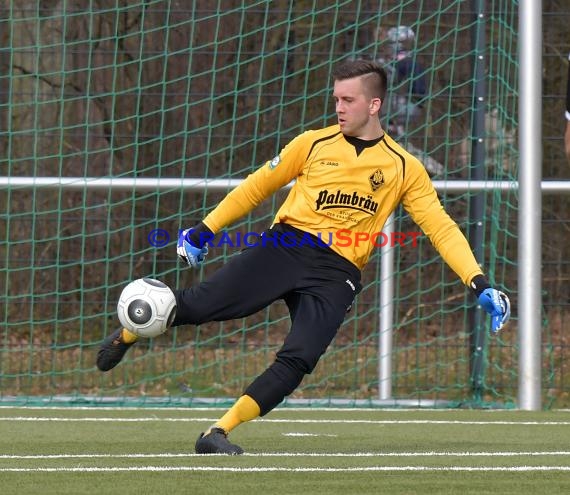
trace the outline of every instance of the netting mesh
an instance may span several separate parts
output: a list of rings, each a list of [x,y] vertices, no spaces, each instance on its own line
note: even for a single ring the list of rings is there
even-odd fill
[[[517,75],[517,1],[489,1],[483,18],[466,1],[310,1],[192,2],[79,0],[63,2],[3,2],[0,77],[1,175],[13,177],[72,177],[87,182],[76,187],[15,186],[0,189],[0,283],[3,287],[0,342],[0,396],[6,401],[116,401],[161,399],[165,404],[234,397],[270,363],[288,328],[287,308],[279,302],[248,319],[178,328],[157,339],[138,343],[119,367],[105,375],[95,370],[95,354],[102,339],[117,327],[116,300],[127,281],[144,276],[156,277],[173,286],[188,286],[207,276],[238,251],[229,245],[210,250],[209,261],[199,273],[185,270],[173,252],[178,229],[198,223],[223,197],[230,188],[131,187],[90,187],[97,178],[174,178],[241,179],[271,157],[297,133],[335,122],[329,75],[335,63],[349,56],[380,59],[391,68],[396,45],[387,32],[394,26],[409,26],[414,32],[403,44],[417,70],[407,79],[392,78],[393,88],[384,118],[397,139],[422,158],[435,180],[473,179],[474,143],[486,146],[481,169],[486,179],[516,179]],[[396,246],[396,300],[393,385],[394,398],[405,400],[443,400],[455,403],[513,402],[517,390],[515,328],[475,351],[472,334],[486,322],[472,321],[474,300],[424,237],[416,248]],[[377,251],[363,274],[365,288],[329,351],[291,399],[371,401],[378,397],[380,255]],[[516,296],[515,272],[517,199],[515,191],[481,192],[482,210],[467,193],[441,194],[444,205],[470,237],[475,225],[484,230],[479,249],[490,279]],[[269,225],[287,191],[281,191],[231,228],[236,231],[260,231]],[[482,356],[482,388],[473,390],[473,362],[476,351]],[[396,212],[396,231],[418,230],[401,210]],[[171,238],[164,248],[151,245],[156,228]],[[400,117],[397,96],[419,112]],[[413,90],[409,79],[426,83],[424,93]],[[474,98],[476,88],[484,88],[484,100]],[[477,75],[477,64],[484,64],[484,78]],[[482,50],[476,43],[484,35]]]

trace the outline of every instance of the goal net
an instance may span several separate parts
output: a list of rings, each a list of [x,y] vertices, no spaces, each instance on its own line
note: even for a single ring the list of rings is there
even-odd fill
[[[95,370],[95,356],[103,339],[117,328],[116,302],[123,287],[134,278],[155,277],[174,287],[187,287],[204,279],[240,250],[227,244],[211,248],[207,263],[198,272],[186,268],[175,257],[177,230],[193,226],[215,207],[233,185],[271,158],[297,133],[335,123],[330,76],[333,65],[346,58],[380,59],[390,71],[391,88],[382,118],[390,134],[421,159],[437,184],[444,206],[467,235],[490,280],[516,297],[516,191],[447,191],[446,186],[459,179],[515,179],[517,111],[516,2],[487,2],[487,11],[475,12],[471,1],[257,1],[195,2],[84,0],[40,2],[2,0],[0,107],[2,162],[0,169],[0,282],[3,302],[0,306],[0,399],[6,403],[221,404],[237,396],[272,360],[289,328],[289,315],[280,301],[247,319],[175,328],[159,338],[138,342],[115,370],[104,374]],[[475,299],[422,236],[415,245],[394,246],[394,274],[382,273],[380,249],[376,250],[363,273],[364,288],[326,355],[285,404],[379,405],[381,340],[381,287],[389,275],[394,282],[391,404],[508,405],[514,401],[517,386],[515,329],[489,339],[487,319],[479,314]],[[283,189],[227,231],[259,232],[268,226],[287,191]],[[395,212],[394,229],[403,232],[418,230],[401,208]],[[408,72],[399,75],[396,58],[408,57]]]

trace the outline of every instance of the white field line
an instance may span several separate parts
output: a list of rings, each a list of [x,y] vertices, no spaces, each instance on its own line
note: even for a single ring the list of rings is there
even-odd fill
[[[57,406],[48,405],[44,406],[22,406],[4,405],[0,404],[0,410],[17,410],[60,411],[142,411],[181,411],[189,413],[196,411],[196,412],[227,411],[228,406],[190,406],[186,407],[154,406]],[[460,412],[475,411],[455,408],[401,407],[314,407],[278,407],[273,410],[275,413],[284,414],[291,412],[296,413],[301,412],[309,414],[313,413],[332,412],[354,413],[363,412],[396,412],[401,413],[434,412],[444,414],[450,414]],[[486,415],[497,415],[521,412],[519,409],[483,409],[476,411]],[[551,409],[550,412],[570,413],[570,409]]]
[[[335,458],[343,457],[352,458],[393,457],[397,458],[402,457],[525,457],[558,456],[570,456],[570,451],[552,451],[488,452],[447,452],[428,451],[424,452],[370,452],[348,453],[318,453],[312,452],[300,453],[296,452],[290,453],[286,452],[270,453],[245,453],[239,457],[311,457],[324,458],[331,457]],[[8,454],[0,455],[0,460],[25,460],[82,459],[101,459],[138,458],[142,459],[155,458],[189,458],[193,457],[202,458],[214,457],[227,458],[228,456],[217,454],[208,455],[192,453],[164,453],[152,454],[148,453],[120,454],[54,454],[14,455]]]
[[[404,425],[417,424],[440,425],[474,425],[489,426],[498,425],[502,426],[507,425],[542,426],[566,426],[570,425],[570,421],[500,421],[495,420],[489,421],[438,420],[373,420],[347,419],[343,420],[327,419],[270,419],[260,418],[255,420],[256,422],[279,423],[316,424],[326,423],[327,424],[351,424]],[[215,422],[220,418],[201,418],[143,417],[127,418],[105,417],[89,417],[77,418],[55,417],[38,417],[16,416],[14,417],[0,417],[0,421],[9,422],[13,421],[46,422],[112,422],[116,423],[121,422]]]
[[[308,473],[333,472],[473,472],[570,472],[570,466],[514,466],[510,467],[430,466],[373,466],[342,468],[274,467],[223,467],[201,466],[130,466],[128,467],[62,467],[0,468],[0,472],[26,472],[59,473],[64,472],[77,473],[100,472],[176,472],[221,472],[240,473],[263,472],[303,472]],[[509,457],[570,456],[570,451],[476,452],[399,452],[377,453],[371,452],[347,453],[244,453],[243,457],[269,458],[290,457],[345,458],[424,457]],[[0,460],[32,460],[77,459],[108,459],[129,458],[133,459],[164,458],[187,458],[198,457],[204,459],[209,457],[228,458],[224,455],[208,455],[189,453],[163,453],[161,454],[60,454],[38,455],[0,455]]]
[[[274,411],[279,413],[296,412],[325,412],[329,411],[340,412],[347,412],[352,413],[361,411],[366,412],[376,412],[380,411],[391,412],[439,412],[444,413],[456,411],[459,409],[449,408],[445,409],[441,408],[411,408],[399,407],[395,408],[385,407],[380,408],[366,407],[328,407],[285,407],[281,408],[277,407]],[[141,411],[141,406],[50,406],[24,406],[0,405],[0,410],[4,409],[21,410],[61,410],[68,411],[72,410],[91,411]],[[226,411],[228,406],[186,407],[172,407],[168,406],[164,407],[142,406],[145,411],[186,411],[184,412],[199,411],[203,412],[212,411]],[[508,413],[517,412],[517,409],[486,409],[481,411],[489,414],[496,413]],[[570,409],[553,409],[552,411],[570,412]]]
[[[442,467],[422,466],[376,466],[345,468],[307,468],[299,467],[295,468],[275,467],[221,467],[199,466],[132,466],[128,467],[97,467],[25,468],[0,468],[0,472],[35,472],[50,473],[73,472],[77,473],[96,472],[172,472],[177,471],[251,473],[256,472],[302,472],[306,473],[333,472],[354,472],[358,473],[367,472],[412,472],[416,471],[427,472],[535,472],[570,471],[570,466],[530,466],[494,467],[446,466]]]
[[[227,406],[168,407],[154,406],[73,406],[22,406],[4,405],[0,404],[0,411],[35,410],[44,412],[49,411],[111,411],[115,412],[126,411],[132,411],[141,412],[141,410],[162,412],[173,411],[190,413],[197,412],[227,411]],[[335,412],[348,413],[371,412],[375,413],[382,412],[415,413],[419,412],[424,413],[434,412],[444,414],[458,413],[458,409],[454,408],[400,407],[330,407],[326,406],[324,407],[278,407],[273,410],[277,414],[282,414],[303,412],[308,414],[328,412]],[[521,412],[517,409],[486,409],[478,411],[485,415],[499,416],[503,414],[510,414],[514,412]],[[568,409],[552,409],[551,412],[570,413],[570,408]]]
[[[330,437],[335,438],[339,436],[336,434],[313,433],[293,432],[289,432],[291,433],[281,433],[282,436],[293,437]]]

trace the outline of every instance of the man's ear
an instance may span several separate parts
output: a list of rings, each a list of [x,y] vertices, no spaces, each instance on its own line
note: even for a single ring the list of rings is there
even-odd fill
[[[370,101],[369,109],[373,112],[379,112],[382,104],[382,100],[379,98],[375,98]]]

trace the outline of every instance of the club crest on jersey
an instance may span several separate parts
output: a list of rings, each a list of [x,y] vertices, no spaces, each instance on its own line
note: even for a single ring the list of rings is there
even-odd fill
[[[385,183],[383,172],[379,169],[378,169],[370,176],[369,177],[369,181],[373,192],[374,192],[381,186]]]
[[[351,193],[347,193],[340,190],[332,191],[325,190],[320,191],[316,200],[316,211],[334,208],[352,209],[362,211],[368,214],[372,215],[376,213],[378,209],[378,203],[372,199],[372,194],[361,195],[354,191]]]
[[[272,169],[276,168],[279,163],[280,163],[281,159],[280,155],[276,155],[269,163],[269,168]]]

